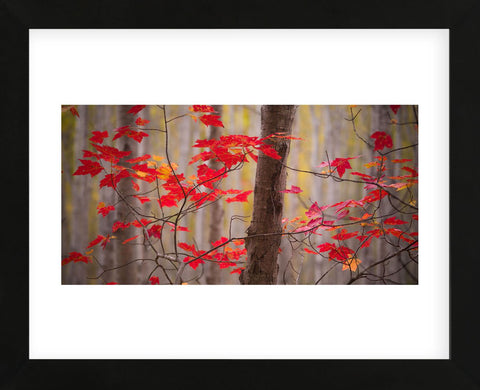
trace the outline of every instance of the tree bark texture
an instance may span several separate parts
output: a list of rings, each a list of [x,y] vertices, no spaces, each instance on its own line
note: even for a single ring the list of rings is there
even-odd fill
[[[255,181],[253,213],[251,224],[247,230],[247,238],[245,242],[247,253],[247,266],[240,276],[240,283],[245,284],[276,284],[278,271],[277,257],[281,241],[282,225],[281,223],[284,203],[282,190],[286,189],[286,169],[284,165],[288,156],[290,144],[290,140],[279,138],[271,138],[265,142],[270,143],[281,157],[279,161],[259,152]],[[275,133],[291,134],[294,119],[297,106],[287,105],[263,105],[261,111],[261,137],[265,137]]]
[[[78,252],[82,252],[89,240],[92,239],[89,235],[88,213],[89,203],[91,196],[92,185],[89,177],[85,176],[75,176],[72,183],[73,185],[72,191],[73,197],[73,218],[71,242],[71,250]],[[83,150],[87,149],[88,129],[89,118],[88,111],[88,106],[80,104],[77,108],[79,115],[76,119],[76,123],[74,141],[74,150],[75,156],[80,156]],[[84,284],[86,279],[87,273],[86,267],[71,267],[73,271],[68,284]]]
[[[123,266],[136,257],[136,251],[134,246],[130,243],[126,244],[120,244],[131,236],[131,232],[127,230],[120,230],[115,233],[117,239],[112,241],[114,262],[114,266],[123,267],[112,272],[112,280],[120,284],[138,284],[137,274],[138,270],[138,263],[126,266]],[[119,105],[116,109],[117,121],[117,126],[131,126],[134,128],[135,115],[129,114],[128,111],[131,106],[123,106]],[[131,156],[126,157],[127,159],[137,155],[137,147],[136,142],[128,137],[119,137],[116,146],[120,151],[132,151]],[[116,221],[123,221],[132,220],[134,217],[130,209],[124,202],[120,202],[116,207],[114,217]],[[123,196],[132,192],[131,187],[131,181],[123,179],[117,185],[117,191]],[[127,166],[122,158],[118,164]],[[130,203],[130,198],[126,200]]]
[[[210,243],[217,241],[221,238],[223,229],[223,217],[224,211],[221,203],[219,201],[212,203],[209,209],[210,213],[209,240]],[[207,262],[206,266],[206,284],[221,284],[221,277],[220,270],[217,264],[213,262]],[[210,126],[209,139],[219,139],[221,135],[221,127]],[[211,169],[218,170],[222,168],[222,163],[215,160],[209,160],[209,166]],[[222,106],[213,106],[218,115],[222,116]]]

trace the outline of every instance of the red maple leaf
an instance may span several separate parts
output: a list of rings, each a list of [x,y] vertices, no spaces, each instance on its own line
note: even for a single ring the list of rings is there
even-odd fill
[[[88,139],[95,143],[103,143],[104,139],[108,137],[108,132],[106,131],[101,132],[99,131],[94,131],[92,132],[93,136]]]
[[[87,247],[87,249],[92,247],[96,245],[102,241],[105,237],[101,235],[98,235],[95,239],[91,241]]]
[[[159,200],[158,198],[158,202],[160,206],[161,207],[178,207],[178,205],[176,202],[176,198],[170,195],[163,195]]]
[[[125,160],[127,162],[132,163],[136,163],[147,160],[151,158],[151,155],[149,154],[145,154],[145,155],[131,159]]]
[[[336,249],[336,245],[331,243],[327,243],[321,244],[317,246],[319,252],[323,252],[332,250]]]
[[[332,259],[336,259],[343,262],[347,260],[356,252],[351,249],[347,247],[343,246],[340,246],[340,247],[334,250],[330,251],[329,255],[331,260]]]
[[[374,177],[360,172],[356,172],[350,172],[351,176],[352,175],[360,176],[363,180],[368,181],[374,181],[377,179]]]
[[[85,175],[90,174],[92,178],[93,177],[100,173],[103,169],[103,168],[98,162],[89,160],[84,160],[80,159],[79,161],[84,165],[79,166],[77,169],[73,174],[74,175]]]
[[[230,274],[232,274],[236,273],[241,274],[242,272],[245,268],[246,267],[241,267],[237,268],[231,271]]]
[[[128,170],[124,169],[117,174],[106,174],[104,178],[100,181],[99,187],[101,188],[105,186],[113,188],[115,188],[118,183],[121,179],[126,178],[130,176],[130,172]]]
[[[340,177],[341,178],[344,174],[347,168],[348,169],[352,169],[352,168],[348,160],[349,159],[341,158],[336,158],[331,164],[331,166],[336,167],[337,167],[337,171]]]
[[[351,164],[350,166],[349,160],[357,158],[361,156],[354,156],[356,157],[342,158],[337,158],[331,162],[331,166],[337,168],[337,171],[341,179],[347,168],[348,169],[352,169]]]
[[[126,136],[132,139],[133,139],[139,143],[143,140],[144,137],[148,137],[150,135],[146,133],[145,132],[132,130],[129,126],[124,126],[113,130],[118,133],[113,137],[113,141],[123,136]]]
[[[204,115],[200,117],[200,119],[206,126],[223,127],[224,127],[223,123],[219,120],[220,116],[216,115]]]
[[[85,158],[89,158],[93,157],[97,159],[101,158],[100,157],[100,155],[91,151],[87,150],[83,150],[83,157]]]
[[[319,207],[317,203],[318,202],[316,202],[311,205],[311,207],[305,213],[305,214],[308,218],[312,218],[319,215],[322,215],[322,211]]]
[[[360,247],[360,248],[364,248],[369,247],[372,239],[372,236],[366,235],[359,235],[354,238],[358,239],[362,243]]]
[[[292,185],[291,189],[287,189],[283,191],[279,191],[282,193],[293,193],[295,194],[303,192],[304,191],[300,188],[296,186]]]
[[[264,153],[264,154],[270,157],[278,160],[282,158],[281,157],[277,152],[271,145],[263,144],[258,148]]]
[[[212,106],[204,105],[194,105],[190,107],[189,110],[193,112],[216,112]]]
[[[64,265],[69,263],[72,262],[76,263],[77,262],[81,262],[88,263],[90,260],[90,258],[78,252],[70,252],[68,257],[63,259],[61,264]]]
[[[197,184],[199,185],[201,184],[210,189],[212,189],[215,182],[227,176],[225,172],[225,168],[218,170],[219,171],[209,168],[206,164],[198,165],[197,172],[197,177],[198,175]]]
[[[131,224],[132,223],[126,223],[119,221],[118,221],[114,223],[112,227],[112,232],[115,232],[120,229],[124,229],[128,228]]]
[[[132,107],[131,107],[129,111],[126,113],[137,114],[147,106],[145,105],[136,105]]]
[[[140,189],[139,185],[134,181],[132,179],[131,183],[132,181],[132,186],[135,191],[139,191]]]
[[[341,231],[332,237],[332,239],[341,240],[347,240],[347,239],[355,237],[358,233],[358,231],[350,233],[345,229],[341,229]]]
[[[192,252],[194,249],[195,251],[195,246],[193,244],[191,245],[186,244],[188,243],[179,242],[178,245],[178,247],[187,251]]]
[[[104,145],[92,144],[93,147],[100,153],[99,158],[112,163],[114,164],[118,163],[121,158],[128,156],[133,152],[129,151],[121,151],[114,147],[108,146],[109,145]]]
[[[200,258],[193,261],[190,261],[194,258],[192,257],[185,257],[183,261],[186,263],[188,262],[188,265],[195,270],[200,264],[204,264],[204,261]]]
[[[392,159],[391,162],[394,163],[401,163],[408,162],[412,161],[412,159],[408,159],[404,158],[406,159]]]
[[[375,144],[374,151],[383,150],[385,147],[390,148],[394,145],[391,138],[390,135],[386,134],[387,133],[380,131],[378,131],[373,133],[370,137],[375,139]]]
[[[211,243],[212,245],[212,247],[217,247],[221,246],[227,242],[228,242],[228,238],[222,236],[220,239]]]
[[[170,222],[167,222],[168,225],[172,227],[171,231],[183,231],[190,232],[190,231],[187,227],[179,226],[180,225],[174,226],[176,225]]]
[[[137,238],[139,236],[137,235],[135,236],[134,236],[123,241],[122,244],[125,244]]]
[[[143,218],[139,220],[140,221],[136,220],[132,221],[131,224],[132,225],[135,227],[140,228],[147,226],[150,222],[150,221],[144,218]]]
[[[143,126],[151,122],[149,121],[151,120],[144,119],[140,117],[138,117],[135,122],[138,126]]]
[[[77,110],[73,105],[72,107],[69,108],[71,109],[69,109],[71,113],[75,116],[79,117],[79,114]]]
[[[97,207],[97,214],[102,214],[103,218],[104,217],[111,211],[115,210],[115,207],[111,205],[106,206],[104,202],[100,202]]]
[[[374,190],[368,193],[368,195],[363,198],[360,202],[365,203],[371,203],[384,198],[384,197],[388,195],[389,194],[385,191],[378,189],[376,190]]]
[[[162,226],[160,225],[154,224],[156,225],[152,225],[152,227],[147,230],[149,236],[153,236],[157,238],[161,238],[161,234]]]
[[[137,198],[141,203],[142,204],[147,203],[145,202],[150,202],[150,198],[148,197],[136,195],[133,195],[133,197]]]
[[[394,113],[395,114],[397,114],[398,111],[401,106],[402,105],[390,105],[390,107]]]
[[[248,202],[248,195],[254,191],[250,190],[239,194],[234,197],[226,199],[227,203],[238,202]]]
[[[383,223],[389,225],[400,225],[407,224],[408,222],[398,219],[395,217],[391,217],[386,219],[385,219]]]
[[[402,167],[401,169],[411,173],[411,175],[404,176],[407,177],[418,177],[418,172],[414,169],[410,167],[406,166]]]
[[[152,276],[149,280],[152,286],[153,285],[159,285],[160,283],[159,278],[156,276]]]

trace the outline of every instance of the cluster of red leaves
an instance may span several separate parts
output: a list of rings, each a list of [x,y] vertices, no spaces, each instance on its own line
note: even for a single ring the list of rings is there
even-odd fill
[[[101,235],[97,235],[97,237],[92,241],[91,241],[87,247],[87,249],[88,249],[100,243],[103,250],[110,241],[113,237],[108,234],[105,236]]]
[[[197,140],[193,147],[204,148],[210,149],[193,156],[189,164],[192,164],[200,160],[207,161],[212,159],[221,162],[225,167],[229,169],[241,163],[248,162],[247,156],[251,157],[256,163],[258,156],[254,151],[261,151],[266,155],[275,159],[281,159],[273,146],[264,142],[268,139],[274,136],[263,137],[265,138],[252,137],[244,135],[229,135],[223,136],[218,139]]]
[[[212,106],[204,105],[191,105],[193,106],[189,107],[189,110],[193,112],[216,112]]]
[[[315,201],[305,213],[306,218],[299,221],[294,227],[293,232],[301,232],[321,235],[316,230],[333,231],[331,239],[336,240],[339,244],[328,242],[319,245],[316,250],[304,248],[307,253],[317,254],[328,252],[329,260],[336,260],[348,265],[345,269],[355,270],[361,261],[356,258],[356,251],[369,246],[373,239],[390,235],[415,247],[418,233],[410,231],[411,223],[407,220],[401,219],[395,216],[388,217],[378,220],[374,216],[366,211],[370,205],[375,210],[376,204],[382,199],[391,195],[386,189],[393,188],[398,191],[418,183],[418,173],[414,168],[406,166],[401,167],[408,175],[387,177],[394,182],[387,182],[384,176],[388,159],[386,156],[376,156],[375,160],[364,165],[368,168],[376,168],[378,174],[370,175],[359,172],[351,172],[351,174],[358,177],[367,184],[363,187],[367,192],[365,196],[358,200],[351,199],[337,203],[320,206]],[[341,179],[347,169],[352,169],[348,160],[354,158],[342,159],[338,158],[329,163],[324,161],[319,167],[329,167],[331,173],[336,171],[331,167],[335,167]],[[391,137],[382,132],[376,132],[371,136],[376,139],[376,149],[380,150],[386,147],[392,147]],[[362,233],[358,230],[350,231],[340,222],[355,208],[364,212],[360,217],[350,216],[348,226],[362,226]],[[334,211],[335,216],[326,221],[326,209]],[[348,245],[344,242],[351,239],[359,240],[359,245]],[[410,159],[392,159],[391,163],[403,163],[411,161]],[[418,216],[414,213],[410,220],[418,220]],[[405,226],[405,230],[400,229],[396,226]],[[289,222],[298,221],[299,217]],[[327,213],[331,216],[332,212]]]
[[[115,140],[123,136],[129,137],[139,143],[141,143],[144,137],[150,136],[146,133],[141,131],[136,131],[131,129],[130,126],[122,126],[122,127],[115,129],[114,132],[116,132],[115,137],[114,135],[113,140]]]
[[[179,243],[177,247],[193,254],[191,256],[187,256],[182,260],[195,270],[200,264],[204,264],[204,260],[214,262],[222,269],[237,266],[242,257],[246,255],[246,250],[244,247],[244,240],[229,240],[225,237],[221,237],[220,239],[211,243],[213,250],[207,252],[207,251],[197,249],[194,244],[190,245],[186,243]],[[240,273],[244,267],[238,267],[231,271],[231,273]],[[233,248],[227,244],[231,241],[235,246]]]
[[[97,213],[102,215],[104,217],[111,211],[115,210],[115,207],[111,205],[106,206],[104,202],[100,202],[97,207]]]
[[[88,257],[78,252],[73,251],[75,252],[70,252],[68,257],[62,259],[62,265],[69,264],[67,263],[74,262],[74,263],[81,262],[87,263],[91,262],[91,261],[90,257]]]
[[[194,120],[200,119],[200,120],[205,126],[224,127],[224,126],[220,119],[220,116],[211,114],[216,112],[212,106],[204,105],[194,105],[190,107],[189,106],[189,110],[193,112],[209,113],[199,117],[191,115]]]
[[[393,144],[391,136],[382,131],[375,131],[370,137],[374,139],[375,141],[374,150],[377,151],[382,150],[386,147],[388,148],[392,148]]]

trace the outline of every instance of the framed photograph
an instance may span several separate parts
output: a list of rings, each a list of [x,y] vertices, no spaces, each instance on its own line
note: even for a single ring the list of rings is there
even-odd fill
[[[454,234],[466,222],[448,208],[468,203],[470,194],[451,185],[467,172],[456,172],[475,155],[452,128],[470,126],[466,121],[473,103],[458,91],[469,71],[462,49],[466,29],[477,29],[464,9],[459,29],[451,25],[420,29],[361,29],[285,28],[250,29],[226,28],[164,28],[141,29],[113,24],[82,26],[78,21],[66,27],[48,20],[36,23],[35,5],[27,10],[11,5],[5,26],[22,38],[11,47],[18,92],[12,89],[12,119],[30,141],[9,159],[28,177],[29,244],[20,263],[6,265],[12,275],[24,275],[6,283],[8,296],[24,286],[11,305],[22,325],[9,326],[13,333],[7,348],[5,383],[26,387],[79,368],[102,383],[117,383],[123,370],[130,369],[132,378],[158,369],[165,383],[174,383],[167,370],[186,363],[196,373],[214,361],[222,368],[258,371],[256,385],[268,385],[268,378],[292,370],[285,383],[295,384],[299,375],[313,380],[312,372],[320,373],[328,384],[337,383],[339,371],[346,372],[342,388],[355,383],[418,387],[446,382],[461,388],[474,388],[479,383],[472,354],[473,323],[465,321],[475,284],[467,266],[474,258],[459,261],[469,252],[468,232]],[[229,207],[255,196],[254,170],[222,187],[209,186],[211,171],[234,175],[234,163],[212,146],[208,131],[216,127],[240,143],[241,158],[229,143],[226,152],[255,164],[264,156],[276,161],[277,142],[289,142],[290,160],[285,159],[285,168],[314,172],[314,176],[299,180],[292,172],[280,189],[287,210],[300,214],[299,223],[283,214],[283,224],[306,260],[301,272],[297,254],[281,263],[274,283],[243,283],[234,275],[246,273],[252,259],[240,241],[248,238],[248,223],[235,234],[229,233],[232,217],[220,223],[225,233],[215,247],[207,237],[211,212],[206,210],[203,223],[196,209],[202,191],[213,201],[221,200]],[[120,248],[161,247],[151,241],[160,239],[160,230],[176,244],[158,253],[167,263],[153,259],[154,267],[136,269],[137,280],[113,271],[118,265],[106,267],[102,257],[113,242]],[[314,179],[336,179],[337,186],[356,180],[392,194],[389,207],[355,208],[349,200],[369,202],[372,192],[344,195],[337,190],[312,191]],[[295,107],[296,121],[248,150],[248,145],[262,139],[268,107]],[[100,231],[105,217],[136,201],[128,216],[112,222],[140,223],[140,233],[122,237],[123,231]],[[105,150],[125,151],[125,145],[141,135],[151,141],[149,148],[134,150],[126,167],[106,158]],[[374,153],[369,160],[364,149],[349,144],[336,122],[324,119],[330,115],[351,126],[350,135]],[[376,229],[388,238],[373,248],[387,266],[380,272],[364,244],[376,238]],[[125,181],[131,188],[109,204],[106,191]],[[218,283],[208,283],[210,262],[228,274]],[[320,133],[333,126],[333,142],[311,131],[317,119]],[[322,261],[337,266],[340,276],[327,275]],[[87,178],[80,185],[66,182],[66,174]],[[186,196],[173,199],[173,184]],[[118,124],[122,109],[130,124]],[[205,383],[194,374],[185,383]],[[382,176],[384,156],[391,171]],[[415,148],[411,155],[388,153],[396,148],[402,153]],[[96,234],[82,237],[82,225]],[[212,168],[209,160],[222,162],[223,168]],[[150,258],[136,251],[131,260]],[[184,219],[165,217],[174,216],[191,209]],[[6,135],[7,143],[18,139],[13,132]],[[18,22],[13,15],[25,15],[27,22]],[[186,266],[189,274],[179,273],[176,266]],[[141,379],[146,385],[157,382],[151,378]],[[171,149],[163,148],[168,133]],[[148,211],[139,206],[156,202]],[[377,169],[375,176],[360,169]],[[98,176],[89,169],[98,163]],[[162,139],[154,145],[155,130]],[[181,153],[182,141],[191,146]],[[142,225],[142,214],[152,217]],[[189,151],[197,141],[198,151]],[[17,238],[25,246],[25,235]],[[115,182],[115,175],[126,175]]]

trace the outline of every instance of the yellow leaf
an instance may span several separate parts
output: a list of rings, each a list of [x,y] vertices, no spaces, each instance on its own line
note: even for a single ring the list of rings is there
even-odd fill
[[[150,167],[156,167],[157,165],[158,164],[154,161],[147,161],[147,166]]]
[[[105,207],[105,203],[103,202],[99,202],[98,207],[97,205],[97,209],[100,209]]]
[[[141,177],[145,177],[149,174],[148,173],[141,171],[135,171],[138,176]]]
[[[353,258],[350,258],[343,263],[342,270],[346,270],[351,269],[352,271],[356,271],[358,266],[362,261],[360,259],[352,257]]]
[[[188,283],[187,282],[183,282],[180,284],[184,285],[188,285]]]
[[[93,253],[94,249],[92,249],[84,253],[87,255],[91,255],[89,254]]]
[[[165,158],[163,156],[153,155],[152,154],[152,159],[156,161],[161,161]]]

